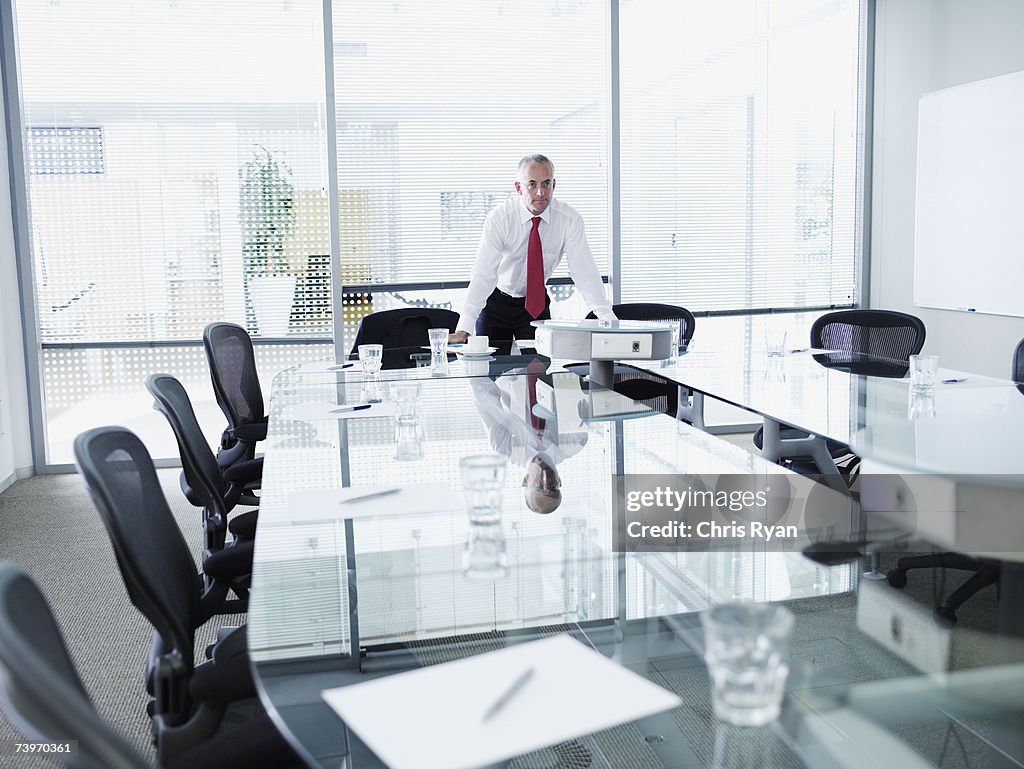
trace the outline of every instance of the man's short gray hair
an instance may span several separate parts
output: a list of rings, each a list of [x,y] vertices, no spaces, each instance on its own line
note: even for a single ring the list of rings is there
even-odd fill
[[[554,178],[554,164],[549,158],[542,154],[531,154],[524,157],[518,162],[518,172],[521,177],[526,166],[532,163],[546,164],[549,167],[552,178]]]

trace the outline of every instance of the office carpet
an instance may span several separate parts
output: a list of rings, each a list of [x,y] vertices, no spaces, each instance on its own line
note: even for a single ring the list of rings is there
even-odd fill
[[[129,602],[107,534],[79,476],[75,475],[36,476],[16,483],[0,495],[0,559],[18,564],[36,580],[52,609],[83,682],[100,714],[127,740],[155,763],[155,752],[152,748],[143,673],[152,634],[151,626]],[[172,509],[195,558],[201,545],[199,513],[185,500],[178,485],[178,470],[161,470],[161,482]],[[0,765],[12,769],[31,769],[55,766],[46,759],[30,757],[0,757]],[[245,617],[216,618],[196,636],[199,653],[214,636],[217,624],[239,624]],[[0,743],[7,746],[21,738],[0,713]]]
[[[152,633],[149,625],[128,601],[105,530],[77,475],[38,476],[18,482],[0,495],[0,559],[17,562],[36,579],[55,613],[85,686],[102,716],[144,755],[153,758],[142,675]],[[724,749],[730,758],[725,765],[787,766],[800,764],[789,748],[779,741],[758,746],[716,723],[711,715],[707,677],[701,665],[661,672],[659,682],[683,696],[686,706],[669,714],[675,729],[695,751],[688,759],[680,755],[687,746],[659,744],[656,735],[642,734],[635,725],[628,725],[517,759],[515,767],[581,767],[606,761],[626,767],[658,767],[668,755],[682,766],[722,765],[720,751]],[[800,659],[821,659],[838,683],[912,674],[909,665],[876,646],[869,638],[835,632],[835,614],[814,603],[822,601],[852,623],[855,595],[803,601],[793,607],[799,618],[793,641]],[[947,766],[975,764],[966,758],[984,755],[974,735],[986,732],[984,724],[965,730],[961,723],[954,734],[947,725],[913,726],[902,730],[902,736],[925,755],[942,759]],[[161,484],[194,555],[200,550],[199,515],[180,494],[176,470],[161,470]],[[960,613],[961,627],[985,629],[995,605],[995,590],[991,587],[964,606]],[[912,578],[903,594],[926,612],[941,584],[935,571]],[[14,769],[33,769],[54,766],[39,757],[0,758],[0,765]],[[213,638],[218,624],[237,624],[243,617],[216,618],[197,638],[198,653]],[[0,743],[8,745],[20,737],[0,714]],[[951,571],[944,586],[946,591],[967,575]],[[971,659],[969,653],[956,663],[965,667],[984,661]],[[883,553],[882,568],[887,566],[900,553]]]

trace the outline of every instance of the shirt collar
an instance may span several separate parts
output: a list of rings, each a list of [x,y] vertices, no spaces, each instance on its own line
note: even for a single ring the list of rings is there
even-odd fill
[[[520,222],[526,224],[524,223],[530,222],[535,215],[527,208],[521,196],[519,196]],[[546,209],[539,215],[542,220],[548,223],[550,222],[550,213],[555,201],[551,199]]]

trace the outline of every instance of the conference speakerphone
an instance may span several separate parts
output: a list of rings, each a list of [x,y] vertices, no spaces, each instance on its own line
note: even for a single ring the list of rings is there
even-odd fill
[[[536,327],[535,344],[538,352],[550,358],[585,360],[591,360],[590,378],[610,388],[612,381],[613,368],[612,362],[618,360],[663,360],[671,357],[673,333],[672,325],[656,321],[621,321],[584,320],[580,321],[546,320],[531,323]]]

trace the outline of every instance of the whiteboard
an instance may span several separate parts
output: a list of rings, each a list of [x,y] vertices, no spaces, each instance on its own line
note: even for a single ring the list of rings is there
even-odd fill
[[[919,104],[916,203],[914,303],[919,306],[1024,317],[1024,71],[924,94]]]

